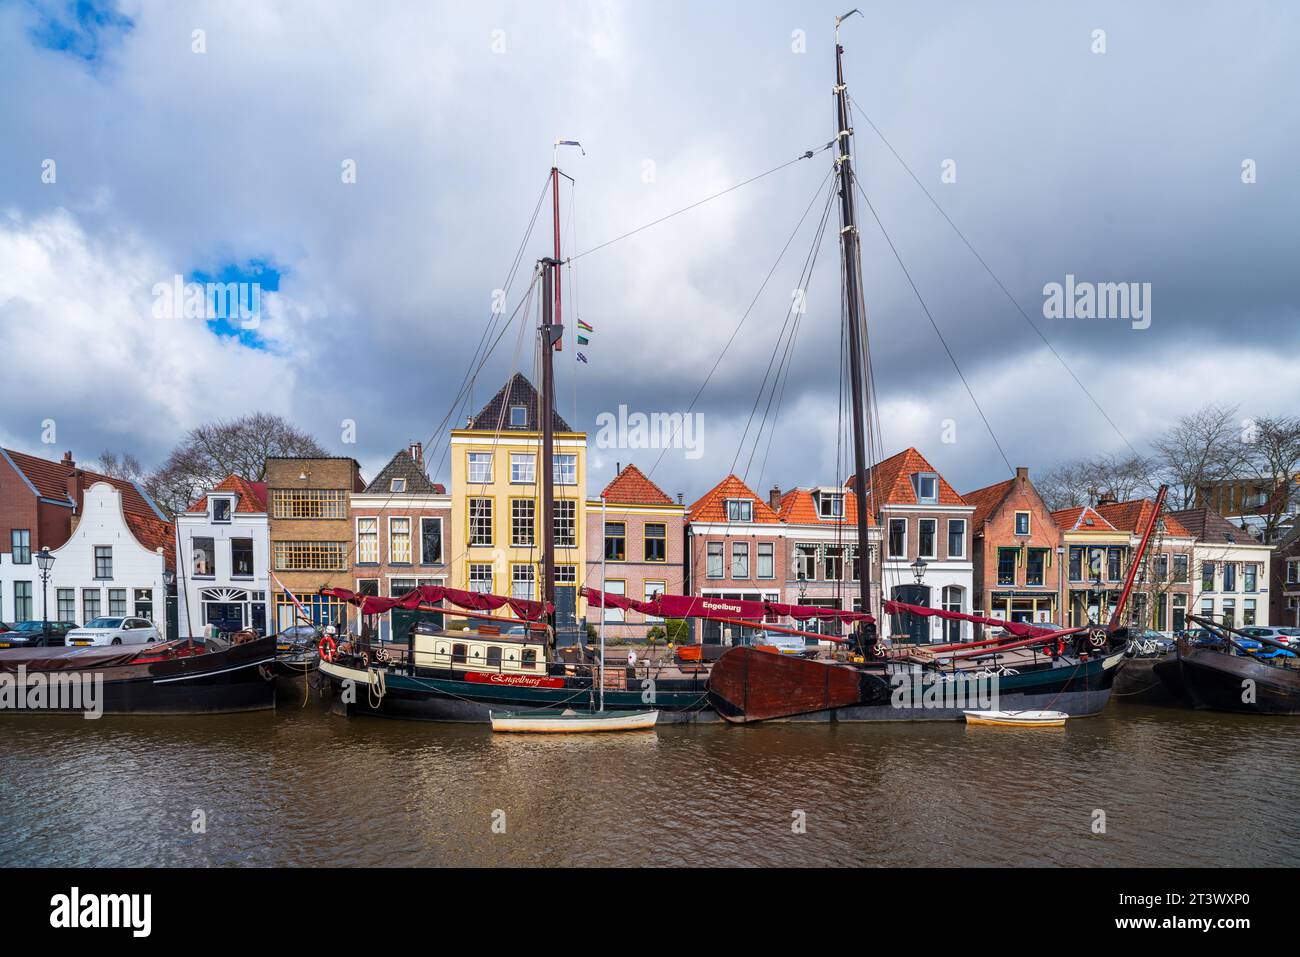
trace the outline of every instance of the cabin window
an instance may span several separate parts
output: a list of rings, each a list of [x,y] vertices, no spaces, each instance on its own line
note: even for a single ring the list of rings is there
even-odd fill
[[[452,645],[452,662],[455,664],[463,664],[467,662],[467,646],[462,643],[456,643]]]
[[[486,658],[486,662],[488,666],[500,669],[502,658],[501,648],[494,646],[487,647]]]
[[[531,668],[535,666],[537,662],[537,651],[534,649],[524,649],[522,653],[522,666],[526,668]]]

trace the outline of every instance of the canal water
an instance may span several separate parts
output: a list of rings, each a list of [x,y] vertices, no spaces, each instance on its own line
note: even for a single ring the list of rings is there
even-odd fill
[[[283,706],[274,713],[188,718],[0,716],[0,866],[205,865],[1237,865],[1294,865],[1300,844],[1300,722],[1118,705],[1058,730],[971,728],[954,724],[674,726],[631,735],[546,737],[493,735],[487,727],[337,717],[313,703]]]

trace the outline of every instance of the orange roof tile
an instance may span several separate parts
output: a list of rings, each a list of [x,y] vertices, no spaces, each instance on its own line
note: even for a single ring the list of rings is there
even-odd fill
[[[235,511],[245,513],[266,512],[266,484],[250,482],[240,476],[232,474],[214,487],[213,491],[223,491],[235,493],[239,496]],[[203,495],[189,507],[188,512],[206,512],[208,507],[207,495]]]
[[[623,468],[603,490],[602,495],[608,502],[620,504],[645,505],[675,505],[674,501],[632,463]]]
[[[173,524],[158,520],[156,517],[142,515],[137,513],[125,512],[125,519],[130,530],[139,543],[150,550],[163,549],[166,566],[175,571],[175,537]]]
[[[1155,508],[1155,503],[1147,498],[1111,504],[1098,505],[1097,510],[1115,527],[1129,532],[1140,533],[1146,526]],[[1192,538],[1192,533],[1167,511],[1163,516],[1165,523],[1165,534],[1169,536]]]
[[[725,502],[729,499],[747,499],[753,501],[753,523],[779,523],[779,518],[766,502],[758,496],[739,478],[733,474],[728,476],[688,508],[687,518],[692,522],[728,522]]]
[[[783,495],[780,501],[779,519],[783,522],[794,524],[856,527],[857,517],[857,502],[856,495],[851,489],[845,492],[844,516],[840,519],[824,518],[819,514],[814,497],[815,490],[796,488]],[[874,518],[868,513],[868,526],[874,525]]]
[[[917,472],[926,472],[938,475],[938,505],[968,505],[962,497],[915,448],[909,448],[881,462],[870,470],[867,481],[869,494],[875,495],[875,509],[887,505],[919,505],[911,477]],[[845,481],[846,487],[853,487],[853,476]]]
[[[1068,508],[1052,512],[1052,517],[1059,528],[1068,531],[1083,529],[1109,531],[1119,531],[1109,521],[1090,506]],[[1091,518],[1091,525],[1087,522]]]

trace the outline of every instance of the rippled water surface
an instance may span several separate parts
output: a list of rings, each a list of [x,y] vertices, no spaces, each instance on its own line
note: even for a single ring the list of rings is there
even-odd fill
[[[493,735],[487,727],[337,717],[313,704],[231,717],[85,719],[23,715],[0,716],[0,865],[643,865],[712,864],[869,865],[1293,865],[1300,846],[1300,721],[1109,705],[1103,717],[1072,720],[1064,730],[968,729],[960,724],[678,726],[632,735],[546,737]],[[206,811],[206,834],[191,831],[195,809]],[[792,833],[796,810],[806,813],[806,833]],[[1105,811],[1105,834],[1092,833],[1096,810]],[[497,811],[504,812],[505,833],[492,832]]]

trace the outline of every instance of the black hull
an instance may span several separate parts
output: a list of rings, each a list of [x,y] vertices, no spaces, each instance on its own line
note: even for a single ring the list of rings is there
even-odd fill
[[[1112,695],[1118,702],[1130,704],[1155,705],[1183,705],[1182,690],[1175,657],[1171,655],[1164,657],[1137,657],[1125,658],[1120,667],[1112,689]],[[1170,662],[1174,663],[1173,674],[1166,678],[1161,672],[1161,665]]]
[[[1243,656],[1229,654],[1212,649],[1191,649],[1172,660],[1163,663],[1158,672],[1163,679],[1170,683],[1180,682],[1185,700],[1194,708],[1248,714],[1275,715],[1300,715],[1300,670],[1271,665]]]

